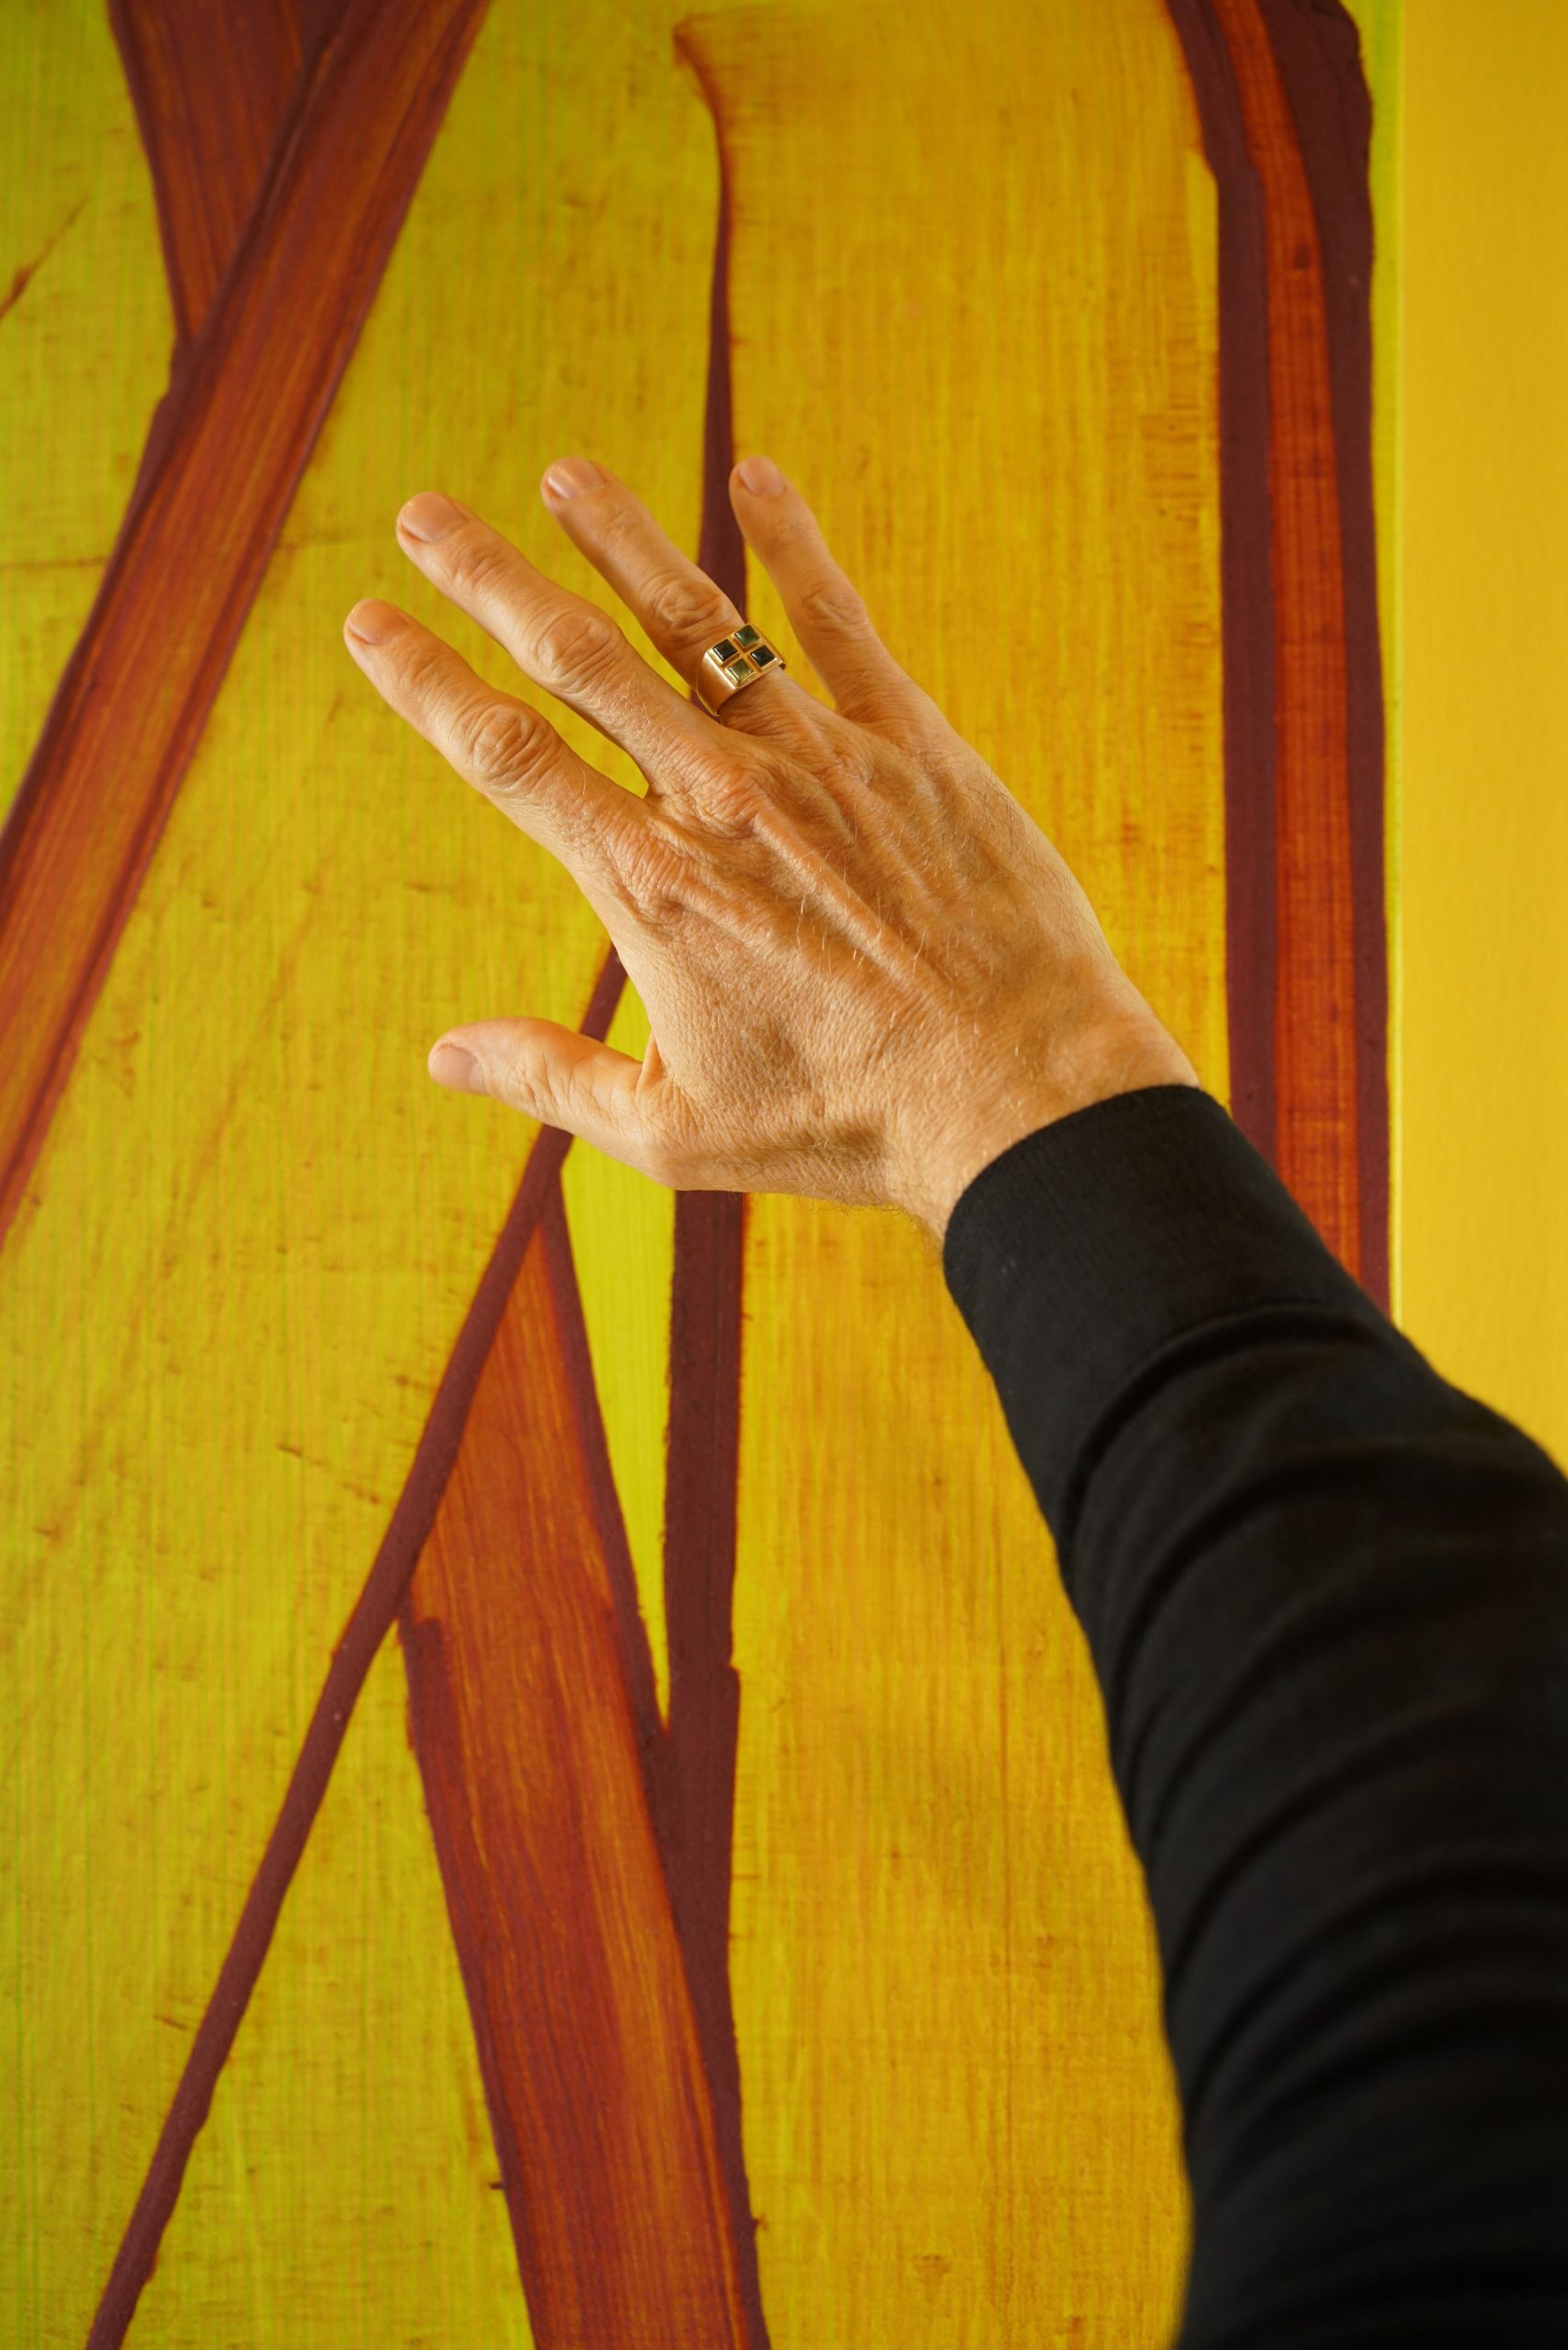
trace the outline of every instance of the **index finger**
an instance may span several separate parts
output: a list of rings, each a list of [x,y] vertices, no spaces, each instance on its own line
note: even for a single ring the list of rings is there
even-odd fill
[[[515,697],[498,693],[435,634],[389,603],[367,598],[355,606],[345,622],[345,639],[352,655],[389,706],[412,725],[454,768],[567,868],[598,911],[618,899],[621,862],[646,822],[641,802],[575,754],[544,717]]]
[[[535,567],[515,546],[469,510],[440,494],[425,492],[407,501],[397,520],[399,544],[436,588],[466,612],[507,650],[525,674],[587,718],[632,756],[656,793],[668,775],[690,769],[711,751],[710,723],[642,658],[615,622],[595,604],[570,592]]]

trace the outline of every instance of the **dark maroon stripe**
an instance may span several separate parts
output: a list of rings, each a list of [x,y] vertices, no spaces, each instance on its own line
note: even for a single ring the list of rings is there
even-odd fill
[[[742,2088],[729,1973],[729,1928],[740,1682],[732,1661],[736,1532],[744,1194],[691,1191],[677,1195],[671,1307],[664,1540],[664,1590],[670,1673],[669,1716],[655,1817],[711,2098],[751,2344],[763,2350],[767,2341],[742,2136]],[[689,52],[713,118],[719,168],[719,198],[711,290],[699,565],[743,613],[747,608],[746,548],[730,498],[729,481],[734,459],[729,296],[732,205],[720,96]]]
[[[1385,718],[1378,606],[1372,421],[1372,286],[1374,228],[1369,172],[1372,111],[1355,25],[1335,0],[1259,0],[1307,178],[1320,244],[1339,501],[1345,639],[1347,785],[1350,840],[1360,1224],[1359,1280],[1386,1310],[1389,1301],[1390,1240],[1387,942],[1386,939]]]
[[[670,1350],[670,1393],[664,1532],[664,1578],[670,1692],[659,1811],[665,1870],[714,2109],[717,2140],[731,2200],[743,2298],[755,2343],[765,2342],[742,2126],[742,2090],[729,1975],[730,1908],[740,1681],[732,1663],[732,1596],[735,1563],[744,1194],[681,1192],[677,1199]]]
[[[1277,1148],[1275,1045],[1276,946],[1275,668],[1270,473],[1270,404],[1267,264],[1262,191],[1247,152],[1241,107],[1228,49],[1206,0],[1166,0],[1182,47],[1218,198],[1220,352],[1219,371],[1227,921],[1227,987],[1231,1114],[1254,1145],[1273,1163]]]
[[[729,481],[734,461],[731,355],[728,302],[730,238],[730,197],[722,134],[715,112],[715,127],[719,148],[720,191],[711,290],[702,476],[703,489],[697,562],[708,577],[727,593],[741,612],[746,609],[746,548],[730,496]],[[711,106],[714,95],[703,87]]]
[[[280,126],[277,149],[225,276],[151,422],[135,487],[89,615],[67,661],[0,833],[0,1025],[11,1028],[0,1064],[0,1241],[21,1206],[98,994],[230,660],[296,486],[368,314],[487,0],[351,0],[338,36],[322,54],[307,105]],[[249,412],[259,385],[269,385],[272,431],[260,444]],[[210,547],[189,523],[201,504],[222,519]],[[182,517],[177,545],[168,539],[171,514]]]
[[[284,6],[232,0],[215,19],[207,0],[108,0],[108,15],[150,168],[175,328],[176,360],[206,316],[263,183],[302,110],[306,94],[299,27]]]
[[[395,1619],[455,1461],[475,1388],[531,1238],[558,1175],[572,1137],[561,1129],[544,1128],[535,1139],[514,1201],[478,1287],[427,1418],[407,1479],[370,1572],[339,1639],[279,1812],[173,2097],[89,2333],[88,2350],[115,2350],[122,2343],[179,2196],[186,2167],[256,1981],[370,1665]],[[612,949],[598,976],[581,1028],[585,1035],[605,1037],[624,984],[624,972]]]

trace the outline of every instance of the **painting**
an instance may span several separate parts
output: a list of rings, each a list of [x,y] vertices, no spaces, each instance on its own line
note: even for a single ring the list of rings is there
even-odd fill
[[[0,664],[0,1295],[5,1433],[1,2337],[18,2345],[535,2345],[541,2350],[1158,2342],[1178,2323],[1189,2216],[1151,1928],[1106,1764],[1098,1693],[1036,1509],[929,1239],[896,1214],[658,1188],[567,1138],[431,1087],[424,1053],[453,1021],[527,1010],[641,1052],[647,1019],[573,884],[393,723],[343,652],[340,619],[359,595],[392,595],[498,676],[496,652],[407,570],[390,525],[416,489],[463,497],[560,579],[614,604],[540,505],[537,477],[560,454],[604,459],[809,675],[727,506],[732,462],[766,449],[799,481],[892,646],[1063,848],[1128,972],[1348,1266],[1386,1306],[1398,1274],[1397,478],[1402,26],[1397,0],[871,0],[851,12],[815,0],[26,0],[0,27],[9,141],[0,301],[6,617]],[[636,770],[567,712],[566,739],[632,790]]]

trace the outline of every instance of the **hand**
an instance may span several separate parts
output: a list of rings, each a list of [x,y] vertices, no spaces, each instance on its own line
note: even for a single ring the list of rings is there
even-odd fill
[[[1117,965],[1085,894],[1047,837],[882,645],[804,501],[765,459],[750,459],[731,476],[733,509],[836,708],[780,672],[763,673],[712,717],[671,688],[596,606],[556,586],[470,511],[425,493],[399,515],[399,543],[429,579],[498,640],[524,673],[628,750],[649,783],[642,799],[579,758],[534,709],[489,687],[439,638],[387,603],[358,603],[345,624],[349,650],[389,703],[573,876],[600,917],[650,1018],[651,1040],[641,1062],[540,1018],[494,1019],[454,1029],[431,1050],[431,1075],[573,1133],[671,1188],[779,1191],[904,1209],[938,1236],[971,1179],[1012,1142],[1075,1108],[1149,1084],[1199,1082],[1190,1064]],[[542,487],[546,504],[682,676],[742,618],[618,481],[586,460],[553,465]]]

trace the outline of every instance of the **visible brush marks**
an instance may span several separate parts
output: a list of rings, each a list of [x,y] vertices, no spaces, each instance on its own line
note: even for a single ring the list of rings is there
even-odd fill
[[[628,1695],[624,1621],[615,1583],[630,1575],[618,1516],[607,1557],[602,1506],[585,1457],[601,1448],[559,1191],[553,1188],[476,1391],[465,1436],[402,1617],[414,1740],[468,1994],[535,2338],[548,2350],[586,2343],[671,2350],[750,2342],[698,2027],[648,1798],[637,1710]]]
[[[471,2007],[532,2324],[542,2350],[731,2339],[762,2350],[766,2339],[742,2137],[740,2074],[728,1976],[732,1840],[740,1692],[731,1657],[736,1523],[743,1198],[698,1192],[677,1199],[663,1567],[670,1686],[668,1727],[657,1722],[651,1669],[602,1430],[564,1223],[547,1216],[538,1242],[552,1285],[521,1294],[460,1451],[455,1481],[469,1499],[444,1504],[403,1618],[411,1690],[410,1720]],[[744,606],[744,551],[727,494],[731,462],[727,208],[722,201],[714,255],[700,561]],[[618,1948],[625,1903],[635,1902],[645,1977]],[[560,1686],[552,1659],[574,1659],[571,1686]],[[600,1896],[626,1877],[612,1913]],[[666,2147],[655,2178],[647,2149]]]
[[[1231,1114],[1255,1147],[1272,1161],[1276,1151],[1275,669],[1269,458],[1271,438],[1266,248],[1262,189],[1248,158],[1229,53],[1209,0],[1165,0],[1185,52],[1207,158],[1218,191],[1219,387],[1225,786],[1227,1019]]]
[[[535,1139],[514,1201],[471,1305],[434,1398],[401,1493],[367,1580],[337,1643],[277,1818],[192,2047],[95,2318],[88,2350],[119,2350],[153,2265],[220,2074],[245,2012],[369,1668],[400,1609],[459,1451],[473,1398],[520,1269],[549,1199],[557,1193],[560,1169],[572,1138],[560,1129],[544,1128]],[[624,972],[612,951],[597,977],[581,1033],[603,1040],[624,984]]]
[[[1386,1304],[1388,1274],[1388,1169],[1382,717],[1371,463],[1369,109],[1354,27],[1340,6],[1293,0],[1168,0],[1186,53],[1220,200],[1221,402],[1232,1091],[1239,1117],[1350,1271]],[[1268,605],[1260,597],[1261,550],[1269,550]]]
[[[669,1721],[659,1805],[666,1868],[707,2067],[750,2322],[758,2345],[766,2339],[742,2138],[742,2092],[729,1971],[729,1939],[740,1683],[732,1663],[742,1361],[742,1285],[746,1201],[741,1194],[696,1192],[678,1196],[672,1285],[664,1540],[664,1598],[670,1678]],[[719,168],[719,203],[711,289],[699,564],[743,614],[747,608],[746,550],[728,491],[734,459],[730,285],[732,211],[722,120],[698,54],[678,36],[713,114]]]
[[[545,1129],[460,1336],[382,1546],[339,1646],[93,2326],[92,2350],[123,2342],[373,1656],[400,1610],[414,1741],[470,2008],[534,2335],[543,2350],[704,2343],[764,2350],[727,1960],[740,1687],[732,1659],[744,1199],[686,1194],[677,1203],[665,1536],[670,1709],[662,1725],[594,1386],[557,1176],[569,1138]],[[153,165],[182,347],[120,542],[0,847],[0,1014],[16,1045],[0,1076],[0,1232],[16,1206],[84,1023],[376,284],[483,4],[475,0],[327,0],[240,11],[204,63],[194,0],[115,0],[115,18]],[[1220,192],[1221,387],[1231,1035],[1237,1110],[1351,1267],[1375,1288],[1387,1268],[1380,737],[1366,356],[1365,98],[1342,10],[1291,0],[1172,0]],[[711,299],[701,561],[744,608],[745,552],[731,510],[730,213],[718,108],[722,180]],[[612,953],[583,1027],[605,1035],[623,979]]]
[[[4,318],[18,303],[38,270],[74,224],[83,210],[88,200],[84,197],[78,202],[30,262],[24,263],[17,267],[5,294],[0,296],[0,320]]]
[[[0,842],[0,1021],[9,1045],[0,1066],[0,1236],[14,1218],[121,930],[210,712],[277,535],[368,310],[483,8],[483,0],[352,0],[320,58],[302,48],[306,89],[278,143],[238,249],[152,422],[137,488],[97,600],[61,682]],[[250,162],[236,168],[228,201],[202,224],[187,220],[201,174],[171,168],[161,133],[150,148],[171,258],[177,311],[188,307],[209,279]],[[147,26],[184,21],[142,5],[125,10],[144,85],[154,79]],[[183,100],[193,105],[211,44],[187,39]],[[217,120],[224,121],[234,50],[218,44]],[[265,85],[276,96],[276,58]]]
[[[285,117],[300,103],[303,47],[297,10],[288,5],[235,5],[216,13],[202,0],[109,0],[109,14],[150,165],[179,346],[192,338],[204,319],[270,168]]]
[[[1357,28],[1341,5],[1306,9],[1297,0],[1260,0],[1300,153],[1318,238],[1339,530],[1344,650],[1345,794],[1347,806],[1356,1149],[1359,1165],[1359,1279],[1385,1306],[1388,1301],[1390,1233],[1387,925],[1386,901],[1385,728],[1373,473],[1371,283],[1374,262],[1370,182],[1371,99],[1361,65]]]

